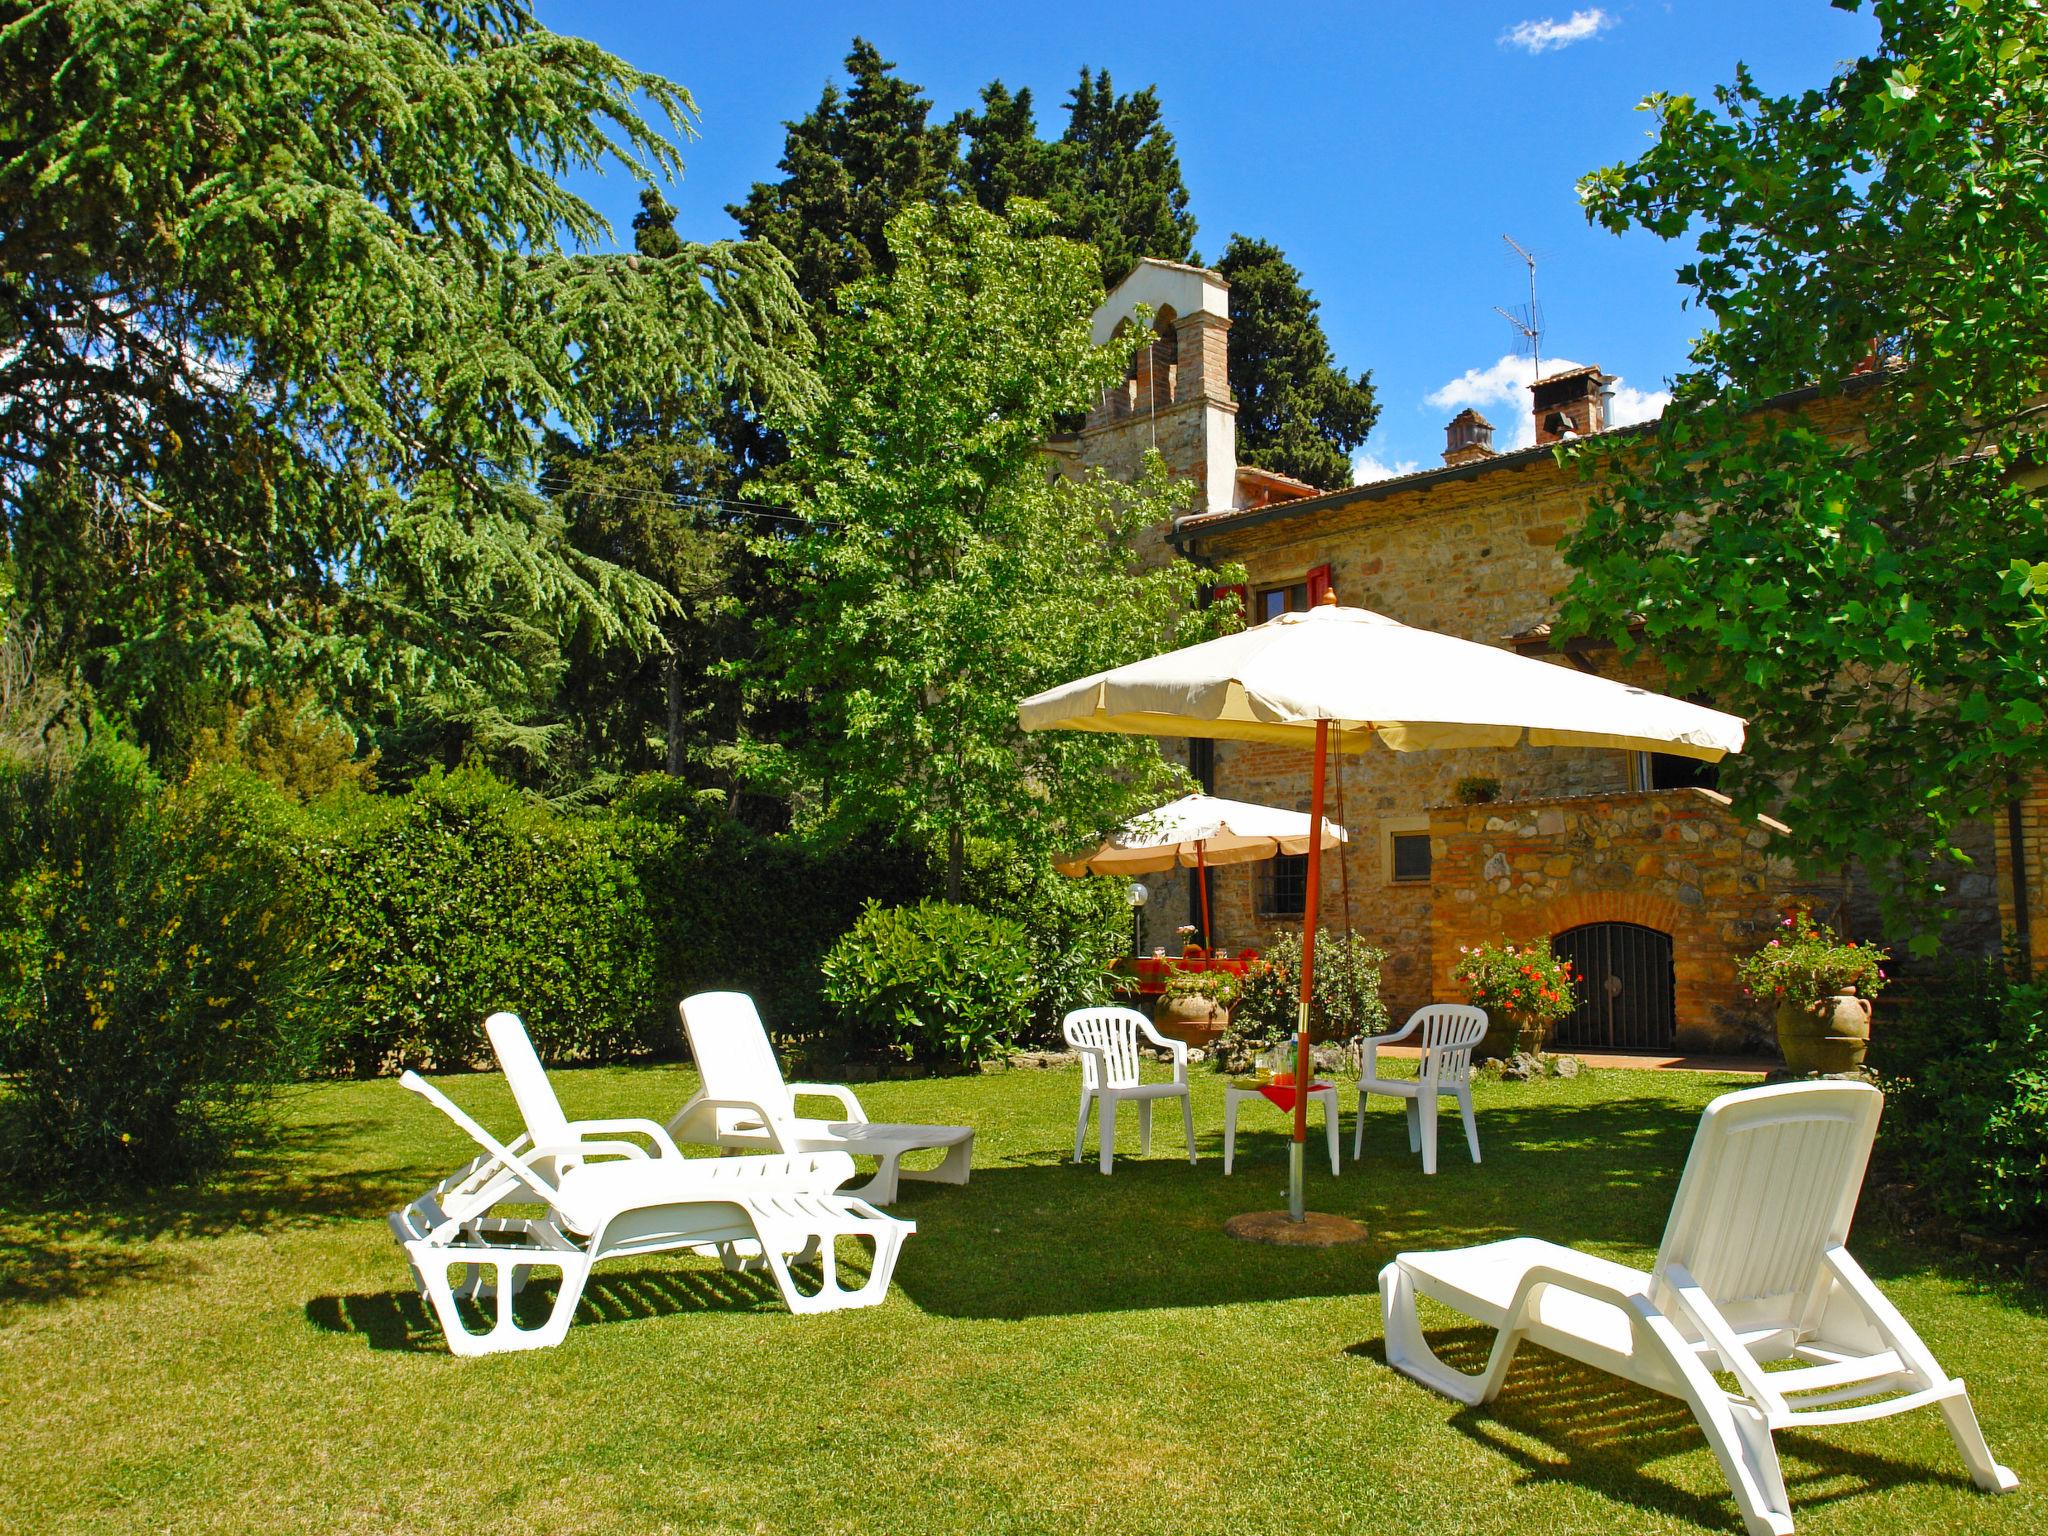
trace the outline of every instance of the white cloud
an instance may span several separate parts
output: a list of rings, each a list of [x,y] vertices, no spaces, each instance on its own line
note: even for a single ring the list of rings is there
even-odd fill
[[[1533,55],[1562,48],[1597,35],[1617,24],[1616,19],[1599,7],[1573,11],[1568,19],[1560,22],[1552,18],[1523,20],[1508,29],[1498,38],[1499,45],[1518,47]]]
[[[1507,354],[1489,366],[1471,368],[1424,397],[1428,406],[1454,411],[1470,406],[1489,418],[1496,428],[1495,447],[1503,453],[1534,445],[1535,428],[1528,387],[1535,379],[1534,359]],[[1624,426],[1658,417],[1672,399],[1669,390],[1639,390],[1616,378],[1608,426]],[[1542,363],[1545,376],[1585,366],[1568,358],[1547,356]]]
[[[1354,460],[1352,467],[1352,484],[1359,484],[1388,479],[1412,473],[1421,467],[1418,460],[1409,459],[1396,461],[1390,464],[1371,454],[1363,454]]]

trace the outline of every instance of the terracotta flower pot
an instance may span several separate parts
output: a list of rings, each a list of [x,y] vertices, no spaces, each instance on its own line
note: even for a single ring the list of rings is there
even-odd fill
[[[1851,994],[1841,994],[1803,1005],[1788,999],[1779,1001],[1776,1014],[1776,1030],[1779,1047],[1789,1070],[1802,1073],[1842,1073],[1862,1066],[1870,1039],[1871,1001]]]
[[[1547,1048],[1554,1028],[1551,1024],[1499,1008],[1489,1008],[1488,1013],[1488,1029],[1473,1053],[1476,1060],[1504,1059],[1518,1052],[1535,1055]]]
[[[1155,1007],[1154,1022],[1160,1033],[1168,1038],[1180,1040],[1192,1046],[1206,1047],[1224,1032],[1229,1022],[1230,1010],[1220,1006],[1210,999],[1197,996],[1176,997],[1162,996]]]

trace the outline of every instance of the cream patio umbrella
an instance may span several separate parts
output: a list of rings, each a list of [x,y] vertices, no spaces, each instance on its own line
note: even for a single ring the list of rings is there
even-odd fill
[[[1064,875],[1134,875],[1182,867],[1196,869],[1200,885],[1204,944],[1212,944],[1206,871],[1211,866],[1263,861],[1279,856],[1305,854],[1311,837],[1311,820],[1308,814],[1199,794],[1188,795],[1128,821],[1092,851],[1054,864]],[[1333,849],[1348,836],[1342,826],[1324,822],[1322,848]]]
[[[1473,747],[1582,746],[1663,752],[1711,762],[1742,748],[1744,722],[1734,716],[1490,646],[1404,625],[1368,610],[1340,607],[1328,592],[1314,610],[1287,613],[1247,630],[1071,682],[1022,700],[1017,713],[1024,730],[1075,729],[1154,736],[1241,739],[1300,745],[1313,750],[1310,821],[1323,825],[1326,754],[1365,751],[1376,741],[1394,751]],[[1308,1030],[1322,839],[1310,838],[1295,1076],[1303,1090],[1311,1080]],[[1303,1173],[1307,1092],[1296,1091],[1290,1165],[1289,1217],[1304,1219]]]

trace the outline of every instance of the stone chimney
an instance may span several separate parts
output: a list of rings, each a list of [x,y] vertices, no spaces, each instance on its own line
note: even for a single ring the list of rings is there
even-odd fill
[[[1541,446],[1605,431],[1608,426],[1607,413],[1614,376],[1605,375],[1596,367],[1588,366],[1544,377],[1531,385],[1536,445]]]
[[[1492,443],[1493,425],[1473,409],[1467,407],[1446,425],[1446,446],[1442,456],[1445,466],[1455,466],[1476,462],[1496,456]]]

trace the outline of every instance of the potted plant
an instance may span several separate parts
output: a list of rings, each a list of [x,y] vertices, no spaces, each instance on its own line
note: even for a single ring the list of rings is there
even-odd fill
[[[1517,1053],[1540,1054],[1556,1024],[1578,1005],[1572,964],[1550,954],[1547,948],[1502,943],[1460,948],[1460,957],[1451,970],[1453,979],[1464,985],[1473,1004],[1488,1012],[1489,1030],[1474,1053],[1483,1060]]]
[[[1499,778],[1483,775],[1470,775],[1458,779],[1452,788],[1453,799],[1459,804],[1471,806],[1493,803],[1499,798],[1501,784]]]
[[[1844,939],[1826,924],[1816,923],[1803,908],[1784,918],[1777,936],[1738,965],[1738,979],[1748,994],[1775,1006],[1778,1044],[1788,1068],[1800,1073],[1841,1073],[1862,1066],[1870,1034],[1871,998],[1887,984],[1885,949]]]
[[[1177,971],[1168,977],[1155,1011],[1155,1022],[1161,1034],[1199,1046],[1206,1046],[1225,1031],[1240,991],[1239,978],[1227,972]]]

